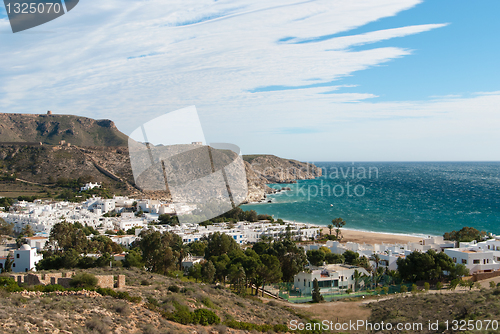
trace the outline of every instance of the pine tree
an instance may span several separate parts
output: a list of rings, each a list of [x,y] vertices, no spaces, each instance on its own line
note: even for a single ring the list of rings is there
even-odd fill
[[[313,289],[312,296],[312,300],[314,303],[318,303],[324,300],[323,296],[321,294],[319,286],[318,280],[315,278],[313,282]]]
[[[1,272],[4,273],[12,272],[12,265],[14,262],[11,258],[9,253],[6,258],[5,262],[4,267]]]

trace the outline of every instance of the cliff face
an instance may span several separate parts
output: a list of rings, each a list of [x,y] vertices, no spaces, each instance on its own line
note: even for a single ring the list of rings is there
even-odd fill
[[[0,145],[0,174],[9,174],[16,173],[17,177],[23,180],[48,186],[52,185],[60,178],[74,178],[91,176],[94,182],[105,182],[122,193],[130,195],[141,196],[157,199],[170,199],[170,194],[160,191],[146,192],[136,187],[133,176],[127,148],[107,147],[46,146]],[[321,169],[311,164],[279,158],[274,156],[260,156],[252,160],[244,156],[244,160],[248,189],[248,195],[245,202],[253,202],[263,200],[267,195],[276,191],[266,185],[272,183],[292,183],[302,179],[312,179],[321,175]]]
[[[62,139],[73,145],[84,146],[127,146],[128,137],[117,129],[113,122],[109,120],[94,120],[89,118],[70,115],[49,115],[0,113],[0,142],[41,142],[45,144],[57,145]]]
[[[294,160],[280,158],[273,155],[249,155],[244,157],[247,176],[248,188],[248,192],[247,202],[253,202],[263,200],[267,194],[275,192],[275,190],[267,186],[267,184],[276,183],[294,183],[298,180],[313,179],[322,175],[322,170],[313,164],[301,162]]]

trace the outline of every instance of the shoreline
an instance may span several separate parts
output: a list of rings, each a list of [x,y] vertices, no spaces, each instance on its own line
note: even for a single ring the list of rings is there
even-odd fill
[[[405,244],[411,242],[415,242],[417,243],[426,238],[438,236],[431,234],[409,234],[385,232],[369,231],[345,228],[341,228],[341,233],[344,237],[342,240],[343,243],[349,242],[353,242],[361,244],[365,243],[368,244]],[[295,222],[288,220],[284,220],[285,223],[294,223],[303,224],[313,228],[317,228],[322,229],[322,234],[330,234],[329,229],[325,226],[299,222]],[[332,229],[332,235],[335,235],[335,229]]]
[[[405,244],[411,242],[418,243],[422,240],[433,235],[413,235],[392,233],[380,232],[365,231],[350,229],[346,229],[342,228],[341,233],[343,236],[342,242],[353,242],[361,244],[365,243],[368,244]],[[329,234],[329,229],[324,227],[323,226],[322,233],[325,234]],[[334,235],[336,231],[332,230],[332,235]]]

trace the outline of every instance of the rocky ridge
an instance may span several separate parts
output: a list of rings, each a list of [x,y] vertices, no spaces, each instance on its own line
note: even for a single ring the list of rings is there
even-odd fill
[[[0,176],[16,174],[19,179],[28,183],[52,186],[59,178],[75,179],[79,177],[91,176],[94,182],[105,183],[114,191],[124,195],[170,200],[170,193],[162,191],[144,191],[135,184],[127,146],[128,137],[119,131],[111,120],[95,120],[83,117],[68,115],[0,114]],[[302,179],[311,179],[321,176],[321,169],[312,164],[277,157],[273,155],[243,155],[248,188],[248,195],[245,202],[253,202],[265,199],[266,195],[278,191],[266,185],[272,183],[292,183]]]

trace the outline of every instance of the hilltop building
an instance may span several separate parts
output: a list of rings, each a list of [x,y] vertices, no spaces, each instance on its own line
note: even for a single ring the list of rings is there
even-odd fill
[[[86,191],[96,188],[101,188],[101,185],[98,183],[93,183],[92,182],[85,184],[81,189],[80,191]]]
[[[36,270],[35,266],[38,262],[42,260],[43,256],[37,252],[37,248],[32,248],[27,244],[23,244],[19,249],[14,251],[13,262],[11,267],[13,272],[26,272],[32,270]],[[5,268],[6,257],[0,257],[0,269]]]

